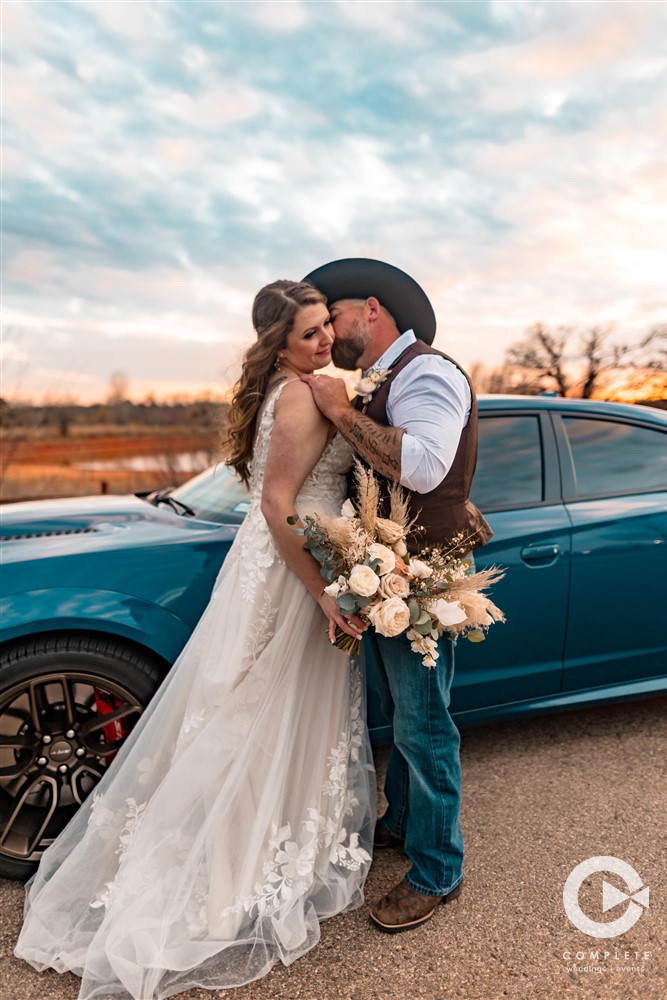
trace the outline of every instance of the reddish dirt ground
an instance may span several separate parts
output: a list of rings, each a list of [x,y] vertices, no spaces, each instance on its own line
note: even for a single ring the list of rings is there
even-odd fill
[[[125,437],[114,435],[102,435],[69,437],[52,440],[24,440],[8,442],[4,445],[10,453],[13,463],[41,463],[54,464],[77,462],[88,460],[106,460],[118,456],[151,455],[161,454],[167,451],[172,454],[207,449],[215,444],[212,435],[180,432],[170,435],[153,433],[139,434]]]

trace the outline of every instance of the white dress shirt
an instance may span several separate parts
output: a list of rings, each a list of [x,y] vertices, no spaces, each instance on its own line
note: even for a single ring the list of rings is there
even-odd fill
[[[401,485],[414,492],[425,493],[435,489],[444,479],[452,465],[463,429],[467,424],[472,403],[469,385],[464,375],[453,363],[438,355],[425,354],[417,357],[398,373],[390,385],[386,410],[389,424],[405,429],[401,446]],[[389,369],[410,344],[416,343],[416,336],[412,330],[407,330],[393,343],[368,371]]]

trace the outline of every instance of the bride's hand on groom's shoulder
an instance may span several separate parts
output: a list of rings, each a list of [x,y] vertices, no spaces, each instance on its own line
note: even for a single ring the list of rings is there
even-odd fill
[[[345,382],[341,379],[323,375],[301,375],[302,380],[309,385],[316,404],[322,413],[329,419],[333,419],[336,413],[349,409],[350,403]]]

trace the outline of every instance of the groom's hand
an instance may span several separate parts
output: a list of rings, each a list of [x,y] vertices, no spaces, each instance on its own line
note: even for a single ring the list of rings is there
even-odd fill
[[[302,380],[309,385],[318,408],[334,425],[352,446],[357,454],[363,459],[378,473],[394,482],[401,482],[402,440],[405,431],[402,427],[386,426],[375,421],[367,415],[357,410],[348,399],[346,386],[343,380],[323,375],[301,375]]]
[[[319,409],[329,420],[336,423],[336,419],[342,412],[352,409],[345,383],[342,379],[334,378],[324,375],[301,375],[302,380],[308,384],[312,392],[315,402]]]

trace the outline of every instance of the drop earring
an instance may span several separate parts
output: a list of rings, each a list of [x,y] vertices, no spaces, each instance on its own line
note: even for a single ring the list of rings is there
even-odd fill
[[[282,357],[280,353],[278,353],[275,360],[274,365],[274,367],[277,371],[282,361]]]

